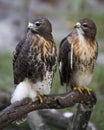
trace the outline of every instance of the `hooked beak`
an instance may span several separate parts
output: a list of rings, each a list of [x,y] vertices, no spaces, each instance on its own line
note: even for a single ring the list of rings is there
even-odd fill
[[[29,21],[28,26],[27,28],[35,32],[38,32],[36,27],[32,22],[31,24]]]
[[[74,27],[75,28],[80,28],[81,26],[81,25],[78,21]]]
[[[33,23],[28,23],[28,27],[29,29],[33,29],[34,26]]]

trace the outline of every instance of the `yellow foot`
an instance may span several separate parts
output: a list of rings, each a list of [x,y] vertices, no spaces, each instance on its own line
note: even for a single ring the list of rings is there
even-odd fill
[[[84,91],[85,89],[90,96],[92,90],[90,88],[86,87],[84,87]]]
[[[76,90],[80,92],[81,94],[83,92],[83,88],[78,86],[79,87],[74,87],[74,90]]]
[[[86,87],[81,87],[77,86],[79,87],[74,87],[74,90],[78,90],[80,93],[84,93],[82,92],[86,90],[89,95],[90,95],[92,90],[90,88]]]
[[[43,97],[45,96],[39,93],[37,96],[39,99],[40,103],[43,103]]]

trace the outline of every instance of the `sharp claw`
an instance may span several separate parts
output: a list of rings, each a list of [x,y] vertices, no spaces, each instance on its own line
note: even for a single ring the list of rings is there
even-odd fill
[[[75,87],[74,90],[78,90],[81,94],[83,89],[80,87]]]
[[[38,95],[37,96],[41,104],[42,102],[43,104],[43,96],[45,95],[43,95],[38,92]]]
[[[90,95],[92,90],[89,88],[85,87],[86,90],[89,95]]]
[[[74,90],[77,90],[81,93],[83,93],[84,90],[86,90],[88,94],[89,95],[90,95],[92,90],[90,88],[86,87],[81,87],[77,86],[79,87],[74,87]]]
[[[38,96],[40,103],[43,103],[43,95],[39,94],[38,94],[37,98]]]

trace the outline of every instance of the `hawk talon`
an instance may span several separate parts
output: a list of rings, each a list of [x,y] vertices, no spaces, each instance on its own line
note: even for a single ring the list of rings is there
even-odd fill
[[[81,93],[83,93],[83,88],[79,87],[74,87],[74,90],[76,90],[80,92]]]
[[[88,94],[89,95],[90,95],[92,90],[90,88],[86,87],[84,87]]]
[[[83,93],[84,90],[86,90],[88,94],[89,95],[90,95],[92,90],[90,88],[86,87],[74,87],[74,90],[76,90],[80,92],[81,93]]]
[[[41,104],[42,102],[43,104],[43,95],[39,93],[37,96]]]

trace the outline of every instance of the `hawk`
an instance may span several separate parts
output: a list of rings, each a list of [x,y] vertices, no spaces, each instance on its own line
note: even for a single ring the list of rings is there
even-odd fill
[[[73,28],[72,32],[61,41],[59,49],[59,55],[58,60],[59,66],[59,70],[61,85],[66,84],[66,88],[68,92],[69,91],[72,89],[76,89],[80,91],[78,92],[82,92],[83,90],[87,90],[88,94],[90,94],[91,89],[87,88],[87,86],[91,81],[94,69],[95,69],[98,52],[98,45],[95,37],[96,35],[96,26],[94,22],[91,19],[85,18],[81,19],[80,19]]]
[[[56,70],[56,48],[55,43],[53,39],[52,32],[52,28],[51,24],[47,18],[41,17],[36,17],[28,23],[27,31],[25,36],[24,37],[19,43],[16,47],[14,54],[13,61],[13,68],[14,80],[14,84],[16,87],[12,95],[11,102],[12,103],[16,102],[14,101],[19,101],[27,97],[31,98],[33,102],[34,101],[37,100],[37,96],[40,100],[41,103],[42,101],[42,96],[45,95],[49,94],[51,89],[53,77]]]

